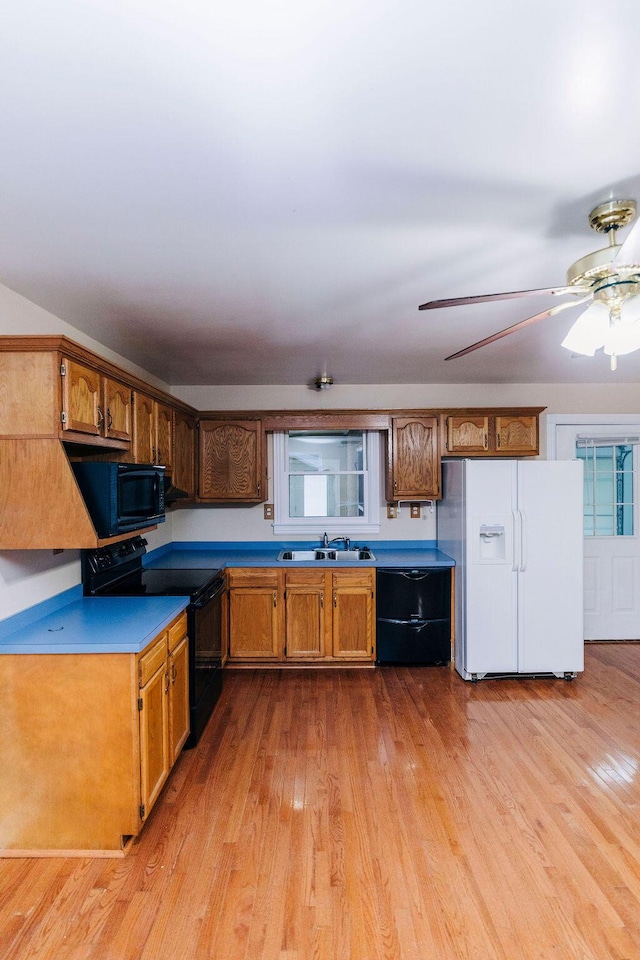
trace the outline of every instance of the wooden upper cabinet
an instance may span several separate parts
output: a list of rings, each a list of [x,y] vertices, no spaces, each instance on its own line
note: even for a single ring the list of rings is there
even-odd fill
[[[134,391],[134,438],[133,449],[135,462],[163,465],[171,472],[173,453],[173,410],[170,406],[160,403],[142,392]]]
[[[133,458],[136,463],[155,463],[155,458],[154,401],[151,397],[139,391],[134,391],[133,443]]]
[[[489,418],[485,416],[448,416],[447,423],[446,448],[448,452],[473,453],[486,453],[489,448]]]
[[[63,358],[60,369],[62,381],[62,405],[61,418],[63,431],[69,431],[89,434],[97,436],[101,434],[104,416],[101,406],[101,374],[94,370],[68,358]]]
[[[436,499],[440,497],[440,461],[437,417],[393,417],[388,439],[386,485],[386,500],[419,500]]]
[[[539,445],[538,434],[538,417],[527,415],[496,416],[495,423],[496,448],[499,453],[512,455],[517,454],[537,454]]]
[[[132,392],[129,386],[106,377],[103,381],[104,409],[104,433],[106,437],[131,442],[133,433],[132,426],[132,406],[131,402]]]
[[[196,418],[176,409],[174,419],[172,479],[175,486],[188,494],[189,499],[194,499],[196,490],[195,485],[196,426]]]
[[[130,443],[132,436],[131,413],[131,390],[127,385],[103,375],[99,371],[63,356],[60,367],[62,404],[61,421],[63,436],[75,433]]]
[[[155,458],[154,462],[159,465],[163,465],[167,468],[167,472],[171,472],[172,466],[173,444],[173,409],[167,405],[154,401],[155,452]]]
[[[444,414],[442,418],[442,436],[445,455],[498,457],[503,456],[536,456],[539,451],[539,436],[538,421],[540,409],[520,410],[493,412],[471,411],[467,414],[458,412],[450,415]]]
[[[199,424],[199,469],[198,500],[202,502],[263,502],[267,494],[264,472],[266,459],[264,447],[264,437],[261,420],[201,420]]]

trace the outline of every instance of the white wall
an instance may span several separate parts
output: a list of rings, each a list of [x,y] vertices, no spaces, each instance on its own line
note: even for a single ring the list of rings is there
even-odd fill
[[[632,384],[554,385],[549,384],[337,385],[327,391],[319,392],[306,386],[183,386],[171,388],[58,318],[0,285],[0,334],[31,334],[66,335],[129,371],[201,410],[399,408],[486,406],[547,406],[547,413],[639,413],[640,407],[637,386]],[[78,584],[81,580],[78,551],[67,551],[55,556],[49,551],[0,551],[0,620]],[[175,510],[149,539],[151,549],[171,540],[206,541],[273,540],[271,524],[263,519],[263,505],[245,507],[200,507]],[[407,508],[402,508],[398,520],[386,520],[386,505],[381,502],[381,531],[378,539],[417,540],[435,539],[435,515],[424,509],[421,520],[410,520]],[[544,415],[541,424],[541,451],[543,455],[546,431]]]

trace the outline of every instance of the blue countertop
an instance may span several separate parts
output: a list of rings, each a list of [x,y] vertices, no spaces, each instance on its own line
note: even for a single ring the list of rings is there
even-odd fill
[[[253,567],[276,566],[286,568],[293,568],[301,566],[362,567],[453,567],[455,562],[432,542],[397,541],[380,543],[372,542],[368,544],[376,559],[372,561],[340,561],[338,547],[336,560],[311,561],[307,564],[296,561],[277,561],[278,554],[283,549],[313,549],[319,546],[318,541],[268,544],[262,542],[241,544],[177,543],[157,550],[145,557],[145,566],[151,568],[179,568],[222,569],[236,566]]]
[[[139,653],[185,609],[189,602],[189,597],[80,597],[27,624],[18,616],[2,623],[4,630],[0,636],[0,654],[33,654],[56,653],[62,654],[95,653]],[[9,633],[12,620],[17,628]]]
[[[83,597],[79,586],[0,622],[0,654],[139,653],[189,604],[189,597]],[[288,569],[306,565],[328,567],[453,567],[455,562],[432,542],[387,541],[370,545],[376,559],[372,561],[323,560],[309,563],[276,560],[281,549],[307,549],[317,547],[318,541],[310,543],[299,542],[273,543],[173,543],[160,548],[147,555],[145,566],[152,568],[195,568],[216,570],[234,566],[253,567],[276,566]]]

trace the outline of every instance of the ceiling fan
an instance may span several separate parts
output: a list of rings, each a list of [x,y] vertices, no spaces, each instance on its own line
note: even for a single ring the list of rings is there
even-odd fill
[[[589,306],[576,321],[562,343],[569,350],[591,356],[601,347],[611,359],[611,369],[616,370],[618,356],[640,349],[640,220],[621,243],[616,242],[618,230],[629,225],[636,218],[636,203],[632,200],[612,200],[594,207],[589,216],[589,224],[596,232],[607,234],[609,245],[583,257],[568,267],[566,286],[428,301],[418,307],[424,310],[542,295],[567,296],[571,299],[544,310],[483,339],[445,358],[452,361],[539,321],[589,301]]]

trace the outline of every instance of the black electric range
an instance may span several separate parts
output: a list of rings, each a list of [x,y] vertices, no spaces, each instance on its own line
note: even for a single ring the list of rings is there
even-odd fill
[[[187,610],[189,645],[189,680],[191,731],[186,746],[191,747],[197,743],[219,697],[222,687],[222,607],[225,585],[221,570],[193,568],[145,568],[142,564],[147,542],[143,537],[136,536],[127,540],[91,551],[82,551],[82,578],[84,594],[92,596],[183,596],[191,598]]]

